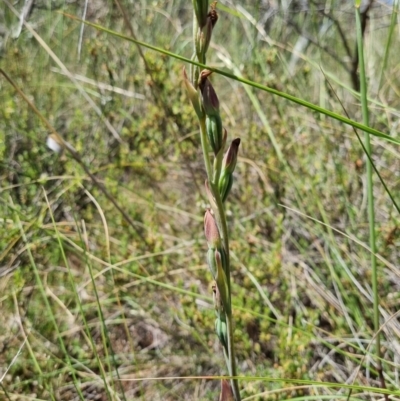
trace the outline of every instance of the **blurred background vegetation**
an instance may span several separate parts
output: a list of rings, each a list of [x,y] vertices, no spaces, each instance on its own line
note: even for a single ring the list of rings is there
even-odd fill
[[[225,373],[224,363],[214,331],[214,314],[202,222],[207,203],[203,186],[205,177],[196,119],[182,86],[182,62],[84,25],[67,17],[64,12],[189,58],[192,54],[192,4],[182,0],[149,1],[109,0],[69,1],[36,0],[12,4],[48,47],[38,42],[5,0],[0,0],[0,66],[64,139],[78,151],[84,164],[134,222],[130,225],[84,170],[68,153],[56,154],[45,146],[50,131],[4,77],[0,76],[0,354],[1,400],[216,400],[220,381],[208,378]],[[227,206],[230,218],[236,327],[235,334],[239,371],[250,378],[295,379],[376,386],[381,385],[374,361],[371,276],[365,177],[365,156],[352,128],[278,97],[215,74],[212,80],[220,98],[223,121],[230,138],[240,137],[242,141],[233,192]],[[217,6],[219,14],[207,63],[361,121],[353,3],[336,0],[269,1],[265,0],[221,0]],[[362,5],[371,126],[397,138],[399,121],[400,63],[397,4],[373,2]],[[396,314],[399,304],[399,216],[378,180],[374,189],[379,260],[379,281],[383,366],[387,388],[398,389],[400,323]],[[244,400],[345,399],[349,390],[260,380],[240,381]],[[373,137],[373,160],[395,199],[399,197],[399,147]],[[383,396],[359,390],[352,399],[379,399]],[[50,49],[75,79],[68,77],[49,54]],[[197,376],[186,381],[179,376]]]

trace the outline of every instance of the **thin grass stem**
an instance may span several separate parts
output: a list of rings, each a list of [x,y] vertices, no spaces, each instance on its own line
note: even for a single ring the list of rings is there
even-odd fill
[[[23,240],[27,245],[27,251],[30,262],[33,268],[34,273],[36,281],[52,323],[55,329],[59,343],[61,349],[65,356],[68,365],[72,374],[73,382],[79,397],[83,401],[84,401],[84,397],[82,392],[73,367],[70,357],[68,353],[62,337],[52,309],[49,301],[47,297],[45,289],[42,281],[30,247],[28,243],[27,237],[20,219],[17,213],[15,213],[15,218],[22,236]],[[55,399],[51,390],[50,395],[52,399]],[[10,204],[13,204],[12,199]]]
[[[382,66],[381,71],[378,90],[380,90],[382,86],[383,82],[383,79],[385,75],[388,61],[389,57],[390,50],[392,46],[393,33],[397,24],[397,20],[399,5],[399,0],[395,0],[394,2],[393,0],[393,5],[390,24],[388,36],[386,43]]]
[[[137,44],[176,59],[201,68],[202,69],[206,69],[255,88],[272,94],[278,96],[329,117],[348,125],[362,130],[393,143],[400,145],[400,140],[392,137],[378,130],[343,116],[305,100],[289,94],[244,78],[239,77],[231,73],[221,69],[206,65],[191,59],[149,44],[145,42],[131,38],[127,36],[106,28],[102,26],[88,21],[84,21],[77,17],[66,13],[62,13],[67,17],[91,26],[94,28],[114,36]]]
[[[230,375],[232,376],[231,381],[232,388],[234,395],[236,401],[240,401],[241,399],[238,382],[237,375],[237,370],[235,354],[234,349],[234,343],[233,322],[232,313],[229,313],[227,316],[228,341],[228,353],[229,365],[228,367]]]
[[[373,182],[373,167],[369,156],[366,164],[367,186],[368,208],[369,238],[369,242],[371,250],[372,287],[373,293],[373,316],[374,328],[376,335],[376,344],[377,366],[381,381],[381,387],[386,388],[383,374],[381,361],[380,324],[379,319],[380,315],[379,308],[378,275],[376,252],[377,251],[376,240],[375,217],[374,205]],[[359,60],[360,82],[361,101],[363,121],[364,125],[369,126],[369,114],[367,98],[367,88],[365,66],[363,39],[360,10],[360,1],[357,0],[355,10],[356,22],[357,44]],[[366,152],[370,157],[372,152],[370,138],[370,133],[364,132],[364,141]]]
[[[92,266],[88,258],[88,264],[89,272],[92,283],[98,311],[99,318],[101,323],[101,334],[104,346],[105,355],[109,368],[110,373],[111,371],[111,362],[114,366],[114,368],[118,376],[118,369],[114,353],[106,323],[97,288],[96,283],[94,277]],[[83,239],[84,243],[87,244],[86,229],[83,224],[83,232],[80,232],[81,239]],[[126,401],[125,394],[120,381],[119,382],[122,398]],[[106,391],[112,401],[111,393],[107,384]],[[111,359],[110,357],[109,359],[107,343],[110,348]],[[113,388],[114,392],[116,390]]]
[[[92,336],[91,337],[89,326],[84,312],[82,303],[76,287],[68,260],[66,255],[61,237],[54,218],[46,192],[43,190],[44,196],[46,201],[53,226],[55,231],[58,244],[63,260],[66,266],[68,271],[68,275],[71,287],[73,289],[75,297],[79,310],[85,329],[87,339],[90,345],[97,362],[102,380],[105,388],[107,389],[108,387],[106,375],[103,364],[102,364],[96,345]],[[77,226],[77,221],[75,220]]]

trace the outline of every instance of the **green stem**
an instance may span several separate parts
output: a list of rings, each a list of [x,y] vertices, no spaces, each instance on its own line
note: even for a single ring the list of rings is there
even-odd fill
[[[114,36],[134,43],[144,47],[166,55],[175,59],[189,63],[202,69],[207,69],[211,71],[255,88],[283,98],[336,120],[353,127],[370,133],[375,136],[383,138],[391,143],[400,144],[400,141],[378,130],[352,120],[348,118],[302,99],[284,92],[281,92],[277,90],[244,78],[241,78],[227,71],[214,67],[206,65],[196,61],[141,41],[132,38],[127,36],[105,28],[100,25],[87,21],[82,20],[75,16],[66,13],[62,13],[67,17],[75,20]]]
[[[235,401],[241,401],[237,377],[236,361],[234,349],[233,332],[233,324],[231,302],[230,261],[229,252],[229,238],[226,215],[224,207],[218,187],[218,183],[220,178],[223,158],[223,149],[221,149],[215,157],[214,162],[212,166],[209,154],[209,150],[206,125],[206,117],[199,118],[201,143],[205,166],[210,189],[215,200],[214,211],[219,231],[222,239],[226,257],[226,264],[225,269],[228,291],[229,310],[225,311],[225,315],[227,327],[227,348],[223,347],[224,356],[229,374],[231,377],[231,385],[233,392]],[[197,36],[198,26],[195,15],[194,22],[193,33],[195,48],[200,63],[206,64],[206,57],[198,52]],[[195,81],[193,82],[197,87],[199,68],[195,68],[196,73],[191,75],[191,80],[195,74]]]
[[[380,339],[379,305],[378,282],[377,261],[376,254],[377,250],[376,243],[375,220],[374,206],[373,183],[372,175],[373,171],[373,167],[371,161],[371,149],[370,136],[368,132],[364,132],[364,142],[368,158],[367,163],[367,184],[368,206],[369,234],[369,240],[371,252],[372,285],[373,289],[373,314],[374,330],[376,334],[376,354],[378,358],[377,362],[377,366],[383,389],[385,386],[384,378],[383,376],[382,365],[380,361],[381,354]],[[369,126],[369,114],[367,100],[367,89],[365,68],[363,48],[363,42],[359,4],[356,4],[356,21],[357,43],[360,73],[360,84],[362,109],[363,121],[363,125]]]
[[[233,334],[233,324],[232,313],[228,314],[230,315],[226,315],[227,330],[228,344],[228,354],[229,364],[228,368],[229,372],[232,377],[231,381],[231,385],[233,390],[235,401],[241,401],[240,393],[238,384],[237,375],[236,361],[234,349]]]
[[[57,321],[48,299],[47,293],[39,273],[39,271],[31,251],[31,245],[28,241],[24,228],[17,213],[15,213],[15,220],[20,231],[22,239],[26,245],[26,248],[31,265],[32,266],[36,282],[44,302],[44,307],[47,311],[47,314],[55,330],[56,335],[58,339],[59,345],[63,353],[71,373],[74,385],[79,397],[82,401],[85,399],[81,389],[80,383],[77,377],[76,371],[73,365],[65,344]],[[53,392],[50,386],[48,389],[51,397],[54,401],[55,399]],[[36,364],[37,369],[39,367],[38,371],[41,372],[39,365]],[[32,359],[37,363],[36,358]],[[13,204],[11,197],[11,204]],[[44,386],[48,388],[48,385]]]
[[[380,90],[382,86],[383,82],[383,80],[386,70],[390,50],[392,47],[392,41],[394,30],[396,26],[397,17],[399,5],[399,1],[397,0],[393,2],[393,5],[390,25],[388,37],[386,44],[380,78],[378,90]]]

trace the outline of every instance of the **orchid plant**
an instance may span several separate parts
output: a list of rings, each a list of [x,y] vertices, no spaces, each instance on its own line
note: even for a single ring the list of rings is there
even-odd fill
[[[207,262],[214,281],[213,292],[216,317],[215,324],[216,333],[221,344],[231,382],[223,381],[220,400],[230,400],[241,401],[237,378],[237,372],[233,338],[233,320],[231,298],[231,268],[229,250],[229,233],[225,205],[233,183],[233,174],[236,166],[240,141],[239,137],[233,140],[224,154],[227,138],[227,131],[223,127],[220,113],[219,100],[215,90],[210,80],[211,71],[197,66],[191,66],[190,79],[184,69],[183,76],[189,98],[197,115],[200,127],[201,144],[207,176],[205,187],[210,206],[205,213],[204,222],[204,229],[208,247]],[[193,0],[194,14],[194,52],[193,59],[205,66],[207,52],[211,39],[213,30],[218,20],[215,1],[209,5],[209,0]]]

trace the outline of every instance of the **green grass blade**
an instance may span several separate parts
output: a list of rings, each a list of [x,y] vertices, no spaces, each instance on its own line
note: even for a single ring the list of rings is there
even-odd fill
[[[64,354],[71,371],[74,385],[81,400],[84,401],[84,397],[80,388],[79,382],[76,375],[75,370],[72,365],[72,362],[63,339],[54,314],[49,301],[41,278],[36,264],[28,242],[27,237],[20,219],[17,213],[15,213],[15,218],[20,230],[22,237],[24,241],[27,245],[27,251],[34,273],[39,290],[41,294],[51,321],[56,333],[59,342],[60,348]],[[50,391],[50,396],[54,399],[54,395]]]
[[[381,72],[378,89],[382,88],[383,80],[387,66],[389,57],[389,53],[392,46],[392,43],[394,30],[397,24],[397,20],[399,7],[399,0],[394,0],[393,5],[389,30],[388,37],[386,43]]]
[[[76,287],[68,260],[65,252],[64,247],[61,236],[57,227],[46,193],[43,189],[44,194],[48,207],[49,212],[56,236],[61,255],[66,266],[68,271],[68,275],[71,287],[73,289],[75,297],[79,310],[85,329],[88,341],[89,341],[92,351],[95,357],[106,392],[110,400],[112,400],[112,398],[109,390],[105,371],[95,344],[93,337],[91,336],[88,324],[83,308],[82,302]]]
[[[64,13],[64,15],[70,18],[86,24],[96,29],[114,36],[137,44],[176,59],[214,72],[255,88],[283,98],[307,108],[332,118],[345,124],[364,131],[393,143],[400,145],[400,140],[394,138],[376,129],[369,127],[365,124],[359,123],[346,117],[289,94],[257,83],[247,79],[239,77],[233,74],[220,69],[205,65],[177,54],[129,37],[109,29],[97,24],[82,20],[72,15]]]

